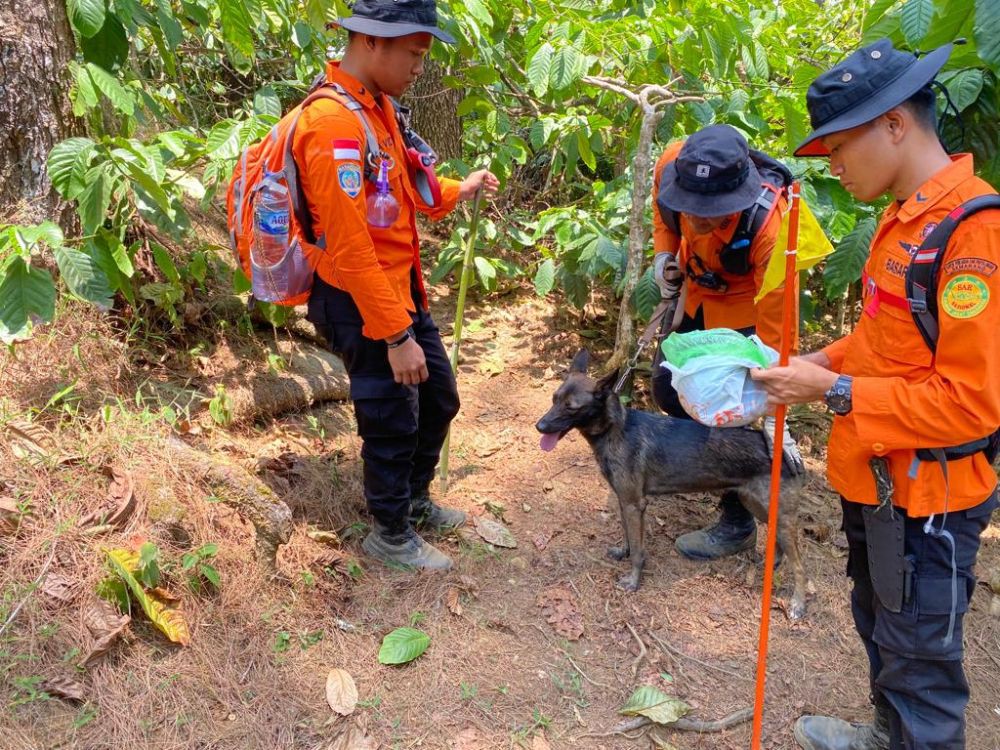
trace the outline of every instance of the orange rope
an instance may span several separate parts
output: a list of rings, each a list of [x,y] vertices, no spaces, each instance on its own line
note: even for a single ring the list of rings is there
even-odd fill
[[[782,404],[775,409],[775,433],[773,437],[774,453],[772,461],[765,562],[764,567],[761,621],[759,635],[754,714],[751,746],[752,750],[760,750],[764,701],[770,615],[773,579],[773,569],[776,550],[776,535],[783,454],[781,449],[787,406]],[[794,314],[794,303],[799,216],[799,182],[793,182],[789,190],[790,210],[783,305],[781,346],[779,364],[784,367],[788,363],[793,336]]]

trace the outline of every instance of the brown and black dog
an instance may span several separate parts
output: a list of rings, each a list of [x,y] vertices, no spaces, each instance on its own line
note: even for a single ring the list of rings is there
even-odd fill
[[[635,591],[639,587],[645,558],[644,518],[647,496],[735,490],[744,506],[760,521],[766,521],[769,502],[771,459],[762,432],[746,428],[710,428],[693,421],[652,414],[624,407],[612,389],[618,377],[617,371],[598,381],[586,375],[589,353],[582,349],[576,356],[565,379],[553,396],[553,406],[535,425],[542,435],[541,448],[550,451],[569,430],[576,428],[590,444],[603,475],[617,496],[625,538],[623,546],[608,549],[609,556],[617,560],[631,558],[633,570],[618,581],[626,590]],[[784,466],[779,508],[777,542],[794,575],[794,589],[788,613],[791,620],[805,615],[807,583],[798,547],[798,500],[805,477],[795,476]]]

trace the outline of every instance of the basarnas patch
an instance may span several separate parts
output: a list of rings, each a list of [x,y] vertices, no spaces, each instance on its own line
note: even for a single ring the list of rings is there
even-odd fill
[[[989,278],[997,270],[997,264],[984,258],[974,257],[964,257],[952,260],[944,265],[944,270],[946,274],[951,275],[964,272],[973,272]]]
[[[979,277],[968,274],[964,274],[955,277],[948,282],[943,291],[941,298],[943,310],[950,316],[958,319],[966,319],[974,317],[981,313],[987,306],[990,298],[990,291],[988,285]]]
[[[343,191],[351,198],[355,198],[360,194],[363,182],[360,165],[355,163],[344,163],[337,166],[338,183]]]

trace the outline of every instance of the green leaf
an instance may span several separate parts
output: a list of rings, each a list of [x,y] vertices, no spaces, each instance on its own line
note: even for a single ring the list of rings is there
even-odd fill
[[[82,299],[95,304],[103,310],[111,309],[113,302],[113,293],[108,279],[91,254],[79,250],[63,246],[55,249],[54,254],[63,279],[72,293]]]
[[[172,641],[185,645],[190,644],[190,634],[188,626],[180,610],[168,608],[150,592],[146,591],[137,579],[136,574],[140,566],[138,554],[126,549],[104,549],[106,558],[113,573],[126,584],[132,597],[141,607],[151,622]]]
[[[407,663],[415,659],[424,653],[430,644],[430,637],[422,631],[408,627],[401,627],[391,632],[384,637],[378,655],[378,663],[391,665]]]
[[[110,74],[102,68],[92,63],[86,63],[86,69],[94,84],[112,104],[117,110],[129,116],[134,114],[135,103],[131,94]]]
[[[229,57],[238,72],[247,73],[253,67],[254,47],[252,32],[252,21],[243,0],[218,0],[222,26],[223,40]]]
[[[888,10],[898,3],[900,0],[876,0],[865,14],[862,24],[862,30],[867,32],[869,28],[881,20]]]
[[[180,283],[180,276],[172,259],[169,253],[163,246],[156,243],[151,243],[151,247],[155,262],[158,268],[163,272],[165,277],[170,281],[176,283]]]
[[[292,39],[294,44],[300,49],[306,49],[310,45],[312,38],[312,30],[310,26],[302,21],[297,21],[292,28]]]
[[[485,5],[482,0],[465,0],[464,5],[465,10],[479,22],[484,28],[488,29],[492,27],[493,23],[493,18],[489,10]]]
[[[77,210],[85,234],[92,234],[104,223],[111,195],[111,183],[101,165],[88,171],[86,177],[90,184],[79,196]]]
[[[221,121],[214,126],[207,136],[205,147],[208,154],[218,159],[234,159],[239,155],[240,133],[241,123],[231,119]]]
[[[824,284],[828,298],[835,299],[843,296],[849,285],[860,278],[862,269],[869,254],[871,241],[876,228],[876,220],[870,216],[858,221],[855,227],[840,243],[827,260],[823,273]]]
[[[577,130],[577,147],[580,157],[591,171],[595,170],[597,165],[595,156],[591,147],[589,136],[584,130]]]
[[[115,15],[108,14],[100,31],[91,38],[81,37],[80,47],[83,54],[84,61],[96,64],[106,70],[111,71],[122,64],[127,60],[129,48],[127,33],[124,27]]]
[[[275,90],[270,86],[265,86],[255,94],[253,108],[256,115],[270,115],[279,119],[282,114],[282,104]]]
[[[534,278],[534,286],[538,296],[543,297],[549,294],[553,288],[555,283],[555,265],[553,259],[546,259],[539,265]]]
[[[1000,75],[1000,4],[994,0],[976,0],[975,7],[975,18],[973,33],[979,57],[991,67],[996,74]]]
[[[68,0],[67,5],[68,14],[72,25],[84,38],[92,37],[98,33],[105,23],[106,9],[105,0]]]
[[[578,50],[571,46],[567,46],[556,51],[552,59],[550,70],[550,85],[552,91],[558,91],[566,88],[581,78],[582,58]]]
[[[73,112],[75,116],[81,117],[90,109],[97,106],[99,100],[97,91],[86,67],[78,65],[74,62],[70,62],[70,68],[74,73],[74,86],[71,90],[71,96],[73,104]]]
[[[496,275],[496,268],[485,258],[477,255],[474,259],[474,264],[480,283],[486,291],[491,292],[495,290],[497,282]]]
[[[90,155],[93,153],[94,143],[90,138],[78,137],[64,140],[56,144],[50,152],[47,161],[47,170],[50,181],[59,194],[68,199],[73,199],[87,186],[83,181],[83,177],[89,164]]]
[[[652,686],[642,686],[635,691],[620,711],[621,714],[631,716],[644,716],[661,725],[668,725],[674,723],[690,711],[690,707],[679,699],[667,695]]]
[[[22,258],[14,258],[0,274],[0,343],[9,344],[30,338],[33,325],[51,323],[55,313],[55,286],[52,278],[48,271],[31,267]]]
[[[546,41],[533,55],[528,65],[527,72],[528,81],[531,87],[538,96],[544,96],[548,89],[552,65],[553,47]]]
[[[635,289],[632,300],[633,307],[641,320],[648,320],[651,316],[653,311],[661,300],[661,292],[653,277],[653,270],[650,266],[640,279]]]
[[[901,28],[908,44],[915,48],[928,32],[934,13],[934,0],[907,0],[901,11]]]
[[[942,81],[947,88],[955,107],[961,112],[976,101],[981,94],[984,84],[984,71],[975,67],[958,71],[950,77]]]

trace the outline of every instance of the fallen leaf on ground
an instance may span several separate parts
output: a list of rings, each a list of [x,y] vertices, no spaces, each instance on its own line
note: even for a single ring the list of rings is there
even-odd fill
[[[104,549],[112,570],[127,586],[134,601],[138,603],[153,624],[172,641],[185,646],[190,645],[190,633],[188,625],[181,610],[170,608],[152,592],[144,589],[134,575],[139,566],[139,555],[128,549]]]
[[[75,597],[74,589],[76,585],[71,579],[66,576],[59,573],[49,573],[45,578],[41,588],[43,594],[57,601],[64,603],[70,603]]]
[[[84,686],[79,682],[69,677],[62,676],[45,679],[41,686],[44,691],[50,695],[68,700],[82,703],[86,700],[84,692]]]
[[[335,668],[329,672],[326,682],[326,699],[331,708],[337,713],[345,716],[350,714],[354,711],[358,701],[358,690],[352,677],[345,669]]]
[[[461,617],[463,609],[459,599],[459,592],[457,588],[450,588],[447,593],[446,598],[446,603],[449,610],[453,614]]]
[[[111,479],[107,497],[108,502],[102,507],[83,517],[80,521],[79,526],[90,526],[96,524],[118,526],[123,525],[134,512],[136,503],[134,478],[130,472],[114,467],[106,467],[105,472]]]
[[[376,750],[376,745],[372,739],[361,729],[355,726],[349,726],[330,744],[326,746],[326,750]]]
[[[5,497],[0,497],[0,534],[5,535],[14,535],[18,531],[21,520],[21,515],[17,503],[13,498]]]
[[[689,712],[691,708],[687,703],[675,697],[670,696],[651,686],[641,686],[634,691],[620,712],[625,715],[634,716],[644,716],[659,724],[666,725],[672,724]]]
[[[131,618],[127,615],[122,615],[108,602],[102,600],[94,603],[84,612],[83,621],[94,639],[93,644],[80,662],[81,666],[88,668],[94,666],[100,658],[106,654],[128,624]]]
[[[542,608],[543,615],[556,632],[569,640],[578,640],[583,634],[583,619],[572,593],[564,587],[552,587],[540,593],[537,600],[538,606]]]
[[[54,448],[54,441],[50,433],[44,428],[39,425],[21,420],[12,420],[5,426],[10,437],[10,447],[15,456],[22,459],[32,459],[47,458],[51,456]]]
[[[543,734],[536,734],[532,739],[531,746],[531,750],[551,750],[551,746]]]
[[[511,532],[501,523],[493,519],[479,516],[474,516],[474,522],[475,530],[484,540],[495,546],[510,548],[516,548],[517,544],[516,540]]]
[[[451,750],[487,750],[489,746],[476,727],[466,727],[448,741],[448,748]]]
[[[315,529],[307,530],[307,536],[314,541],[337,548],[341,547],[342,542],[340,538],[335,532]]]
[[[552,535],[543,532],[535,535],[533,539],[534,544],[539,551],[543,551],[547,547],[549,542],[551,541]]]

